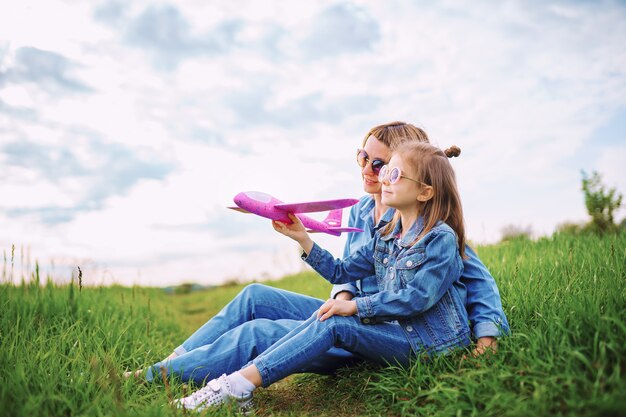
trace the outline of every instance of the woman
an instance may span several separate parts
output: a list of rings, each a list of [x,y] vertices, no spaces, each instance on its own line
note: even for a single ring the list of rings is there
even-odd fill
[[[348,225],[364,229],[365,233],[349,234],[344,249],[344,259],[373,237],[375,231],[389,222],[382,218],[387,209],[381,200],[381,183],[377,180],[380,170],[389,160],[391,150],[403,142],[416,140],[420,142],[430,142],[424,131],[412,125],[401,122],[393,122],[372,128],[364,138],[363,148],[357,151],[357,160],[361,169],[364,191],[368,194],[360,199],[359,203],[351,208]],[[476,344],[473,354],[482,354],[487,349],[496,349],[496,337],[508,333],[509,329],[508,323],[502,309],[500,296],[495,281],[485,266],[470,247],[466,246],[465,251],[469,258],[464,260],[464,271],[460,281],[467,287],[467,302],[466,306]],[[375,277],[370,277],[353,284],[335,285],[331,293],[331,298],[349,300],[356,296],[364,296],[378,290]],[[446,150],[447,154],[453,150]]]
[[[202,384],[208,376],[230,374],[240,369],[270,347],[288,333],[300,325],[325,304],[332,309],[333,298],[348,299],[369,294],[376,285],[375,277],[361,279],[354,285],[335,286],[331,294],[331,300],[327,301],[259,284],[252,284],[246,287],[225,307],[177,348],[164,360],[155,364],[148,369],[145,376],[148,381],[161,377],[159,370],[162,366],[169,372],[176,374],[184,381],[192,380],[197,384]],[[349,234],[344,253],[344,257],[354,252],[373,238],[375,231],[389,222],[393,214],[381,201],[381,185],[378,179],[379,170],[388,162],[393,148],[406,141],[428,142],[428,137],[423,130],[403,122],[393,122],[372,128],[364,138],[363,148],[357,152],[357,161],[360,165],[364,191],[368,193],[351,209],[349,226],[362,228],[365,232]],[[466,307],[474,337],[478,339],[474,353],[481,353],[488,347],[495,346],[495,338],[508,332],[508,325],[502,307],[498,290],[493,278],[474,252],[467,245],[464,252],[470,257],[464,261],[464,269],[461,281],[467,289]],[[319,373],[331,373],[340,367],[362,360],[359,356],[341,348],[332,348],[301,371]]]

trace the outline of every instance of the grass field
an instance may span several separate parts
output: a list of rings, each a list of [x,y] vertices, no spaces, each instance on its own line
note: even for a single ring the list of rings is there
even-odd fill
[[[533,242],[523,239],[477,248],[480,256],[496,278],[513,334],[502,340],[497,354],[476,359],[464,357],[463,352],[427,363],[417,362],[409,369],[363,366],[342,370],[337,377],[295,375],[257,394],[257,415],[360,415],[497,416],[560,415],[617,416],[626,415],[626,239],[626,233],[602,237],[558,235]],[[36,277],[30,283],[17,286],[6,283],[0,286],[0,414],[8,416],[101,416],[115,415],[168,416],[184,414],[167,406],[169,399],[189,390],[179,383],[144,385],[119,378],[123,371],[159,361],[242,288],[234,285],[183,295],[167,295],[161,289],[145,288],[57,286]],[[267,284],[326,299],[330,286],[313,273],[304,273]],[[231,415],[233,410],[217,410],[209,415]]]

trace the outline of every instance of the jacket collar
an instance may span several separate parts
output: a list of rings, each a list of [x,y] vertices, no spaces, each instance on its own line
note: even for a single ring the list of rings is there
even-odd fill
[[[367,224],[367,223],[372,222],[373,216],[373,211],[375,206],[375,202],[373,197],[370,195],[366,200],[362,207],[360,207],[360,210],[359,215],[362,221]]]
[[[365,203],[361,208],[359,215],[362,221],[365,223],[373,224],[374,212],[375,206],[375,202],[374,198],[370,194],[370,198],[367,199]],[[391,221],[396,210],[392,208],[388,208],[388,209],[379,220],[378,224],[373,225],[373,229],[377,230],[383,227]]]
[[[381,228],[387,225],[392,220],[395,213],[395,209],[391,208],[388,208],[387,210],[379,220],[379,221],[375,228],[376,230]]]
[[[414,242],[416,238],[420,235],[424,228],[423,219],[420,215],[415,222],[405,234],[403,238],[397,241],[398,245],[405,248],[411,246]],[[401,222],[397,223],[392,233],[380,237],[384,241],[388,241],[399,236],[400,232],[402,228]],[[391,209],[386,212],[384,217],[393,209]]]

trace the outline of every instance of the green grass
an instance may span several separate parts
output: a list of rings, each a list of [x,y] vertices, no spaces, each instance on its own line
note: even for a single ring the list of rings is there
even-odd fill
[[[572,237],[565,235],[532,242],[524,239],[479,249],[480,256],[497,278],[503,302],[513,333],[501,342],[498,355],[477,360],[462,360],[460,355],[435,361],[430,364],[417,363],[409,370],[387,369],[377,375],[373,391],[384,405],[371,407],[374,411],[387,410],[395,414],[420,415],[494,415],[522,416],[533,415],[624,415],[626,408],[626,310],[626,233],[621,235]]]
[[[500,342],[498,354],[475,359],[464,357],[463,352],[425,362],[416,361],[409,369],[383,368],[365,365],[340,371],[338,377],[296,375],[257,393],[257,415],[415,415],[436,416],[623,415],[626,411],[626,283],[626,233],[602,237],[558,235],[535,242],[522,239],[478,248],[479,255],[496,277],[513,334]],[[32,284],[0,285],[0,415],[15,416],[133,415],[162,416],[183,415],[167,406],[169,400],[190,390],[174,380],[167,388],[161,384],[143,385],[121,379],[121,372],[158,361],[242,289],[237,284],[184,295],[168,295],[159,289],[145,288],[56,286],[49,282],[38,286],[36,276]],[[313,273],[304,273],[268,284],[326,299],[331,286]],[[232,410],[218,410],[208,414],[233,415]]]

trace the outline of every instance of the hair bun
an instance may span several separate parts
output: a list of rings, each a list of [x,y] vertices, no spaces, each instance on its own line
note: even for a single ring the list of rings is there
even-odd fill
[[[445,155],[449,158],[456,157],[457,157],[461,154],[461,150],[458,146],[454,145],[444,150]]]

